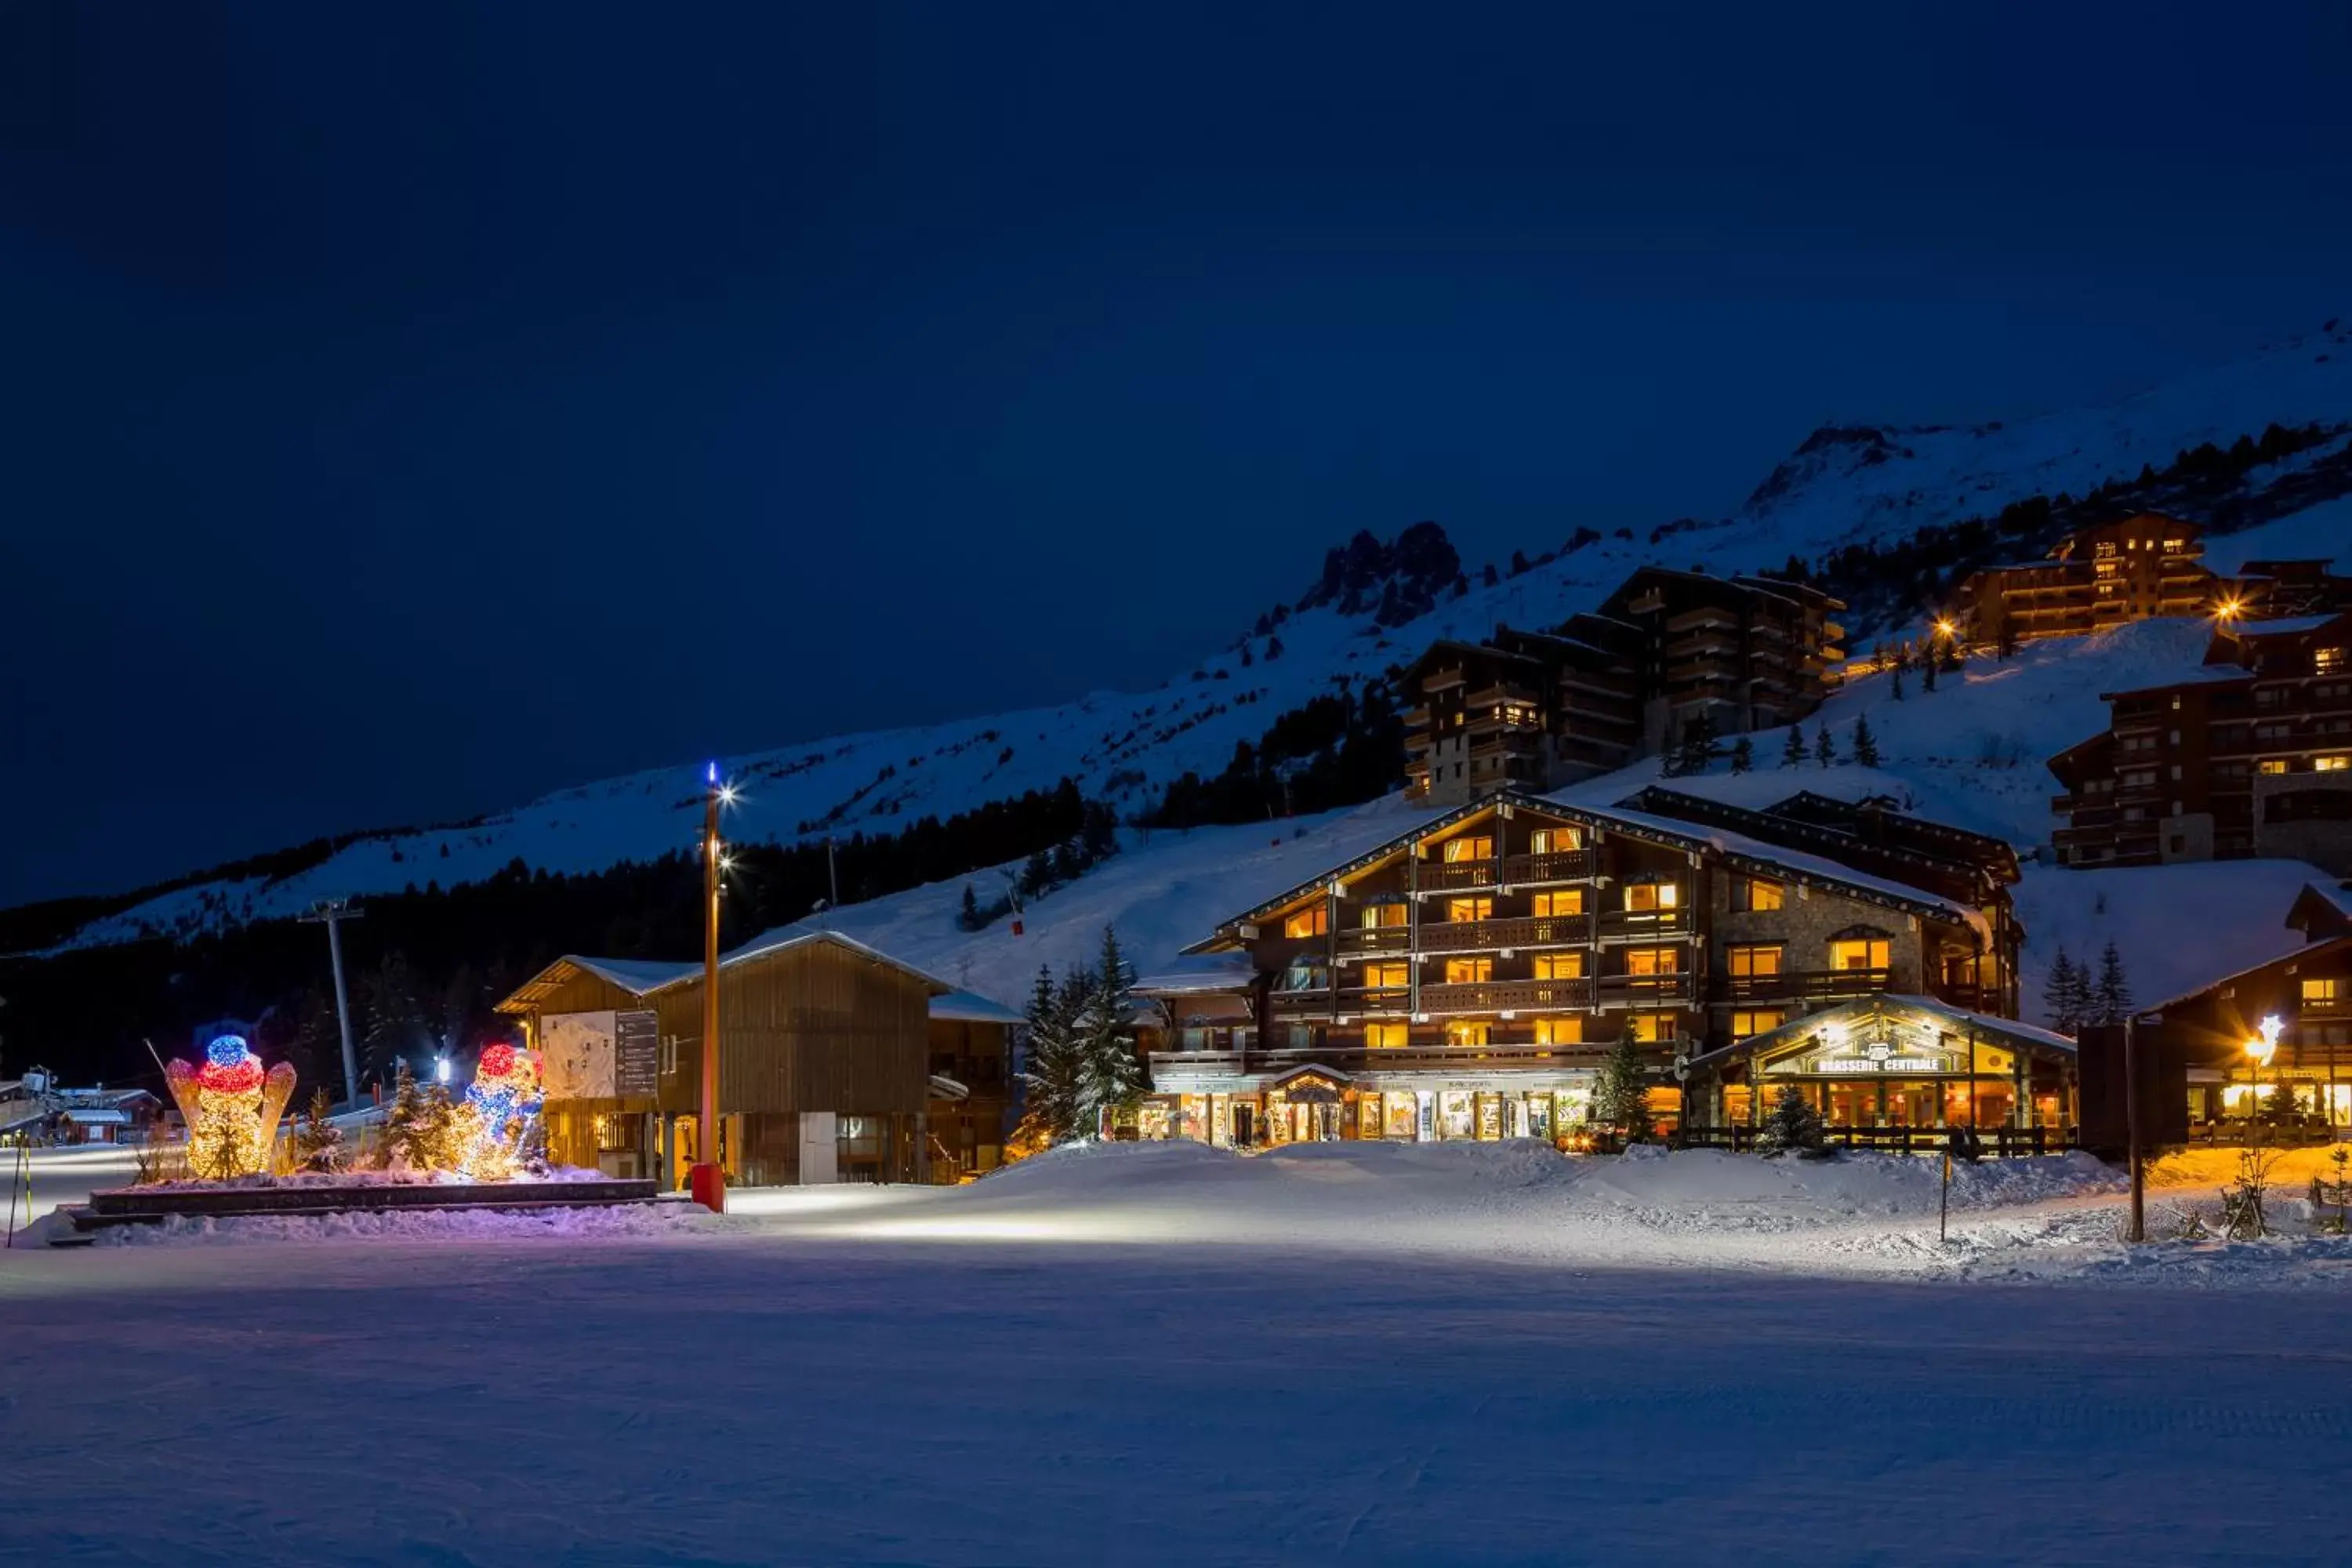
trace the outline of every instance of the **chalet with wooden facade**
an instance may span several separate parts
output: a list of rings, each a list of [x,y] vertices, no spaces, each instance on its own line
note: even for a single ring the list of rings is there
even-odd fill
[[[1001,1153],[1007,1026],[1001,1017],[980,1018],[973,1005],[950,1004],[949,1016],[934,1021],[932,1003],[951,994],[946,984],[836,931],[789,931],[757,938],[720,960],[720,1125],[717,1153],[731,1185],[791,1185],[845,1181],[918,1182],[938,1178],[934,1118],[952,1133],[945,1152],[957,1175]],[[562,957],[498,1005],[544,1058],[549,1155],[559,1162],[681,1182],[700,1149],[696,1112],[699,1084],[704,977],[701,965]]]
[[[2140,865],[2253,856],[2305,859],[2339,875],[2352,874],[2352,613],[2280,620],[2218,622],[2203,667],[2176,681],[2103,695],[2110,713],[2109,729],[2058,753],[2046,765],[2066,790],[2051,803],[2059,821],[2053,840],[2059,863],[2075,867]]]
[[[926,1133],[930,1163],[928,1179],[938,1184],[982,1175],[1002,1164],[1013,1101],[1012,1076],[1013,1031],[1024,1022],[1021,1013],[965,990],[931,997],[929,1005],[929,1101]]]
[[[1150,1058],[1156,1092],[1145,1108],[1145,1133],[1239,1145],[1326,1137],[1441,1138],[1548,1135],[1580,1121],[1601,1057],[1625,1034],[1643,1044],[1659,1076],[1653,1106],[1667,1121],[1685,1113],[1668,1070],[1678,1059],[1769,1033],[1820,1008],[1891,992],[1966,1009],[2014,1010],[2019,930],[2010,909],[2008,849],[1885,810],[1797,796],[1769,812],[1746,812],[1656,789],[1618,806],[1596,808],[1508,790],[1446,813],[1227,921],[1191,952],[1193,972],[1139,987],[1168,1006],[1173,1025]]]
[[[2242,1127],[2260,1111],[2275,1126],[2282,1088],[2298,1121],[2335,1131],[2352,1126],[2352,933],[2322,938],[2153,1008],[2153,1053],[2158,1060],[2181,1064],[2187,1129]]]
[[[1442,640],[1408,669],[1405,685],[1416,704],[1406,713],[1408,789],[1433,803],[1458,804],[1500,788],[1543,790],[1603,773],[1673,743],[1694,724],[1728,734],[1786,724],[1813,712],[1832,679],[1842,630],[1829,616],[1843,605],[1816,590],[1794,583],[1643,568],[1591,614],[1579,615],[1550,632],[1502,631],[1481,644]]]

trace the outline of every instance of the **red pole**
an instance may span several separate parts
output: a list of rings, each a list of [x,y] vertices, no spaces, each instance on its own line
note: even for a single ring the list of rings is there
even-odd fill
[[[690,1194],[694,1202],[715,1212],[725,1212],[724,1173],[719,1162],[719,814],[721,795],[715,762],[708,771],[703,846],[706,916],[704,966],[705,986],[698,1120],[697,1161],[689,1174]]]

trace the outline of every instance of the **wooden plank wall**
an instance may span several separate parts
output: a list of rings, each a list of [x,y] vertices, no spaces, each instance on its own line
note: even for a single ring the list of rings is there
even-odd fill
[[[868,1115],[920,1112],[928,1098],[929,985],[912,974],[828,942],[812,942],[730,967],[720,976],[721,1097],[725,1110],[748,1113],[825,1110]],[[699,978],[656,995],[662,1036],[678,1037],[677,1072],[662,1079],[661,1108],[676,1113],[692,1112],[698,1093],[703,982]]]

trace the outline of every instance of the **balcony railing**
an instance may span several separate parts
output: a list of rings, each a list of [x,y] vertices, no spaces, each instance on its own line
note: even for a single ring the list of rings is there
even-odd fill
[[[1427,889],[1438,890],[1493,887],[1497,879],[1498,862],[1491,858],[1486,859],[1429,863],[1421,868],[1418,879]]]
[[[1269,995],[1269,1010],[1276,1019],[1292,1019],[1312,1017],[1329,1017],[1334,1012],[1333,994],[1329,989],[1277,990]]]
[[[1402,953],[1410,950],[1412,933],[1409,926],[1398,925],[1378,927],[1344,929],[1339,933],[1338,947],[1342,956],[1370,953]]]
[[[1341,1016],[1400,1016],[1410,1013],[1411,993],[1409,987],[1343,987],[1338,993],[1338,1011]]]
[[[1596,856],[1590,849],[1551,851],[1544,854],[1508,856],[1504,860],[1504,881],[1513,887],[1583,879],[1593,875]]]
[[[1905,989],[1894,983],[1895,971],[1882,968],[1826,971],[1785,971],[1771,975],[1727,976],[1728,994],[1734,1002],[1756,1000],[1825,1000],[1848,998]]]
[[[1321,1047],[1255,1047],[1245,1051],[1162,1050],[1150,1053],[1154,1074],[1183,1073],[1222,1077],[1255,1073],[1278,1073],[1297,1066],[1317,1065],[1352,1074],[1393,1071],[1457,1072],[1524,1069],[1532,1071],[1553,1070],[1571,1061],[1585,1066],[1603,1047],[1589,1045],[1558,1046],[1512,1043],[1433,1047],[1369,1047],[1359,1045],[1327,1045]]]
[[[1420,991],[1421,1011],[1431,1016],[1527,1012],[1590,1007],[1591,982],[1584,979],[1562,980],[1513,980],[1471,983],[1424,984]]]
[[[1600,1001],[1603,1006],[1641,1006],[1686,1005],[1696,994],[1694,974],[1681,973],[1658,975],[1612,974],[1599,977],[1597,984]]]
[[[1673,936],[1689,932],[1695,923],[1689,910],[1678,907],[1658,910],[1640,911],[1620,910],[1604,911],[1601,917],[1601,935],[1612,939],[1638,939],[1648,935]]]
[[[1509,918],[1453,922],[1431,922],[1421,927],[1420,950],[1426,952],[1450,952],[1552,947],[1590,943],[1593,926],[1590,916],[1564,916]]]

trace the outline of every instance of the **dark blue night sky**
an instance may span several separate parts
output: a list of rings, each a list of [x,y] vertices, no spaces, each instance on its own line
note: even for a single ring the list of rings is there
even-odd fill
[[[1961,420],[2107,397],[2345,313],[2352,253],[2352,13],[2342,5],[1435,7],[1430,6],[55,5],[0,8],[0,901],[121,886],[341,828],[454,817],[634,766],[1156,682],[1310,579],[1327,543],[1436,517],[1473,562],[1555,545],[1570,531],[1721,513],[1823,419]]]

